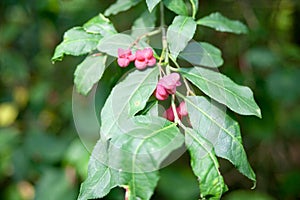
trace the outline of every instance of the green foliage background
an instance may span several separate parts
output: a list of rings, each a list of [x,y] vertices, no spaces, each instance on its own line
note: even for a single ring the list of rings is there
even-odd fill
[[[80,183],[86,176],[89,154],[79,140],[72,118],[72,106],[73,74],[75,67],[83,58],[66,57],[64,61],[52,65],[50,60],[56,45],[61,41],[63,32],[74,26],[82,24],[109,6],[114,1],[80,0],[46,0],[40,1],[2,0],[0,4],[0,199],[15,200],[45,199],[54,200],[60,199],[71,200],[76,199]],[[262,110],[263,118],[235,116],[241,124],[242,133],[249,160],[257,175],[257,188],[251,191],[251,182],[237,172],[229,162],[221,160],[221,171],[230,190],[223,199],[293,199],[300,198],[300,30],[300,2],[296,0],[209,0],[200,2],[198,18],[217,11],[232,19],[238,19],[246,23],[250,29],[249,34],[240,36],[224,33],[218,33],[206,28],[198,27],[196,38],[206,41],[222,49],[224,61],[221,71],[238,83],[251,87],[254,91],[255,97]],[[197,181],[192,174],[186,154],[170,166],[162,170],[159,184],[153,199],[166,199],[170,200],[197,199],[198,195]],[[142,4],[137,7],[141,12],[126,11],[110,18],[119,31],[125,31],[130,27],[136,17],[140,15],[146,4]],[[111,77],[110,73],[122,75],[117,67],[104,75],[105,84],[108,88],[117,81]],[[123,190],[115,189],[106,199],[123,199]],[[174,16],[172,12],[166,11],[167,24],[171,22]],[[108,89],[99,98],[107,96]]]

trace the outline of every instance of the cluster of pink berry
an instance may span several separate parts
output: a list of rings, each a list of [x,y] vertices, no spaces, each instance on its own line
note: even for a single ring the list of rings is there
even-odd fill
[[[170,94],[175,94],[176,92],[176,88],[181,85],[180,79],[180,75],[177,73],[172,73],[168,75],[167,75],[160,79],[158,83],[155,91],[155,95],[158,100],[166,100]],[[177,108],[176,109],[179,119],[181,120],[183,116],[185,116],[188,114],[187,111],[186,107],[185,102],[181,102]],[[164,112],[163,117],[171,121],[174,121],[175,118],[174,113],[172,107],[170,107]]]
[[[165,100],[168,98],[169,94],[175,94],[176,92],[176,87],[181,85],[180,79],[180,75],[177,73],[172,73],[160,79],[158,83],[155,91],[155,95],[158,100]]]
[[[179,119],[181,120],[183,116],[187,116],[188,114],[185,102],[184,101],[179,104],[179,105],[176,109]],[[170,121],[174,121],[175,118],[173,110],[171,106],[164,112],[163,117],[169,120]]]
[[[156,64],[156,60],[153,55],[153,52],[151,48],[146,48],[142,50],[137,50],[134,56],[129,48],[125,50],[126,49],[119,48],[118,51],[118,59],[117,61],[120,67],[127,67],[130,63],[130,62],[134,61],[134,63],[137,69],[142,70],[146,68],[148,66],[153,66]]]

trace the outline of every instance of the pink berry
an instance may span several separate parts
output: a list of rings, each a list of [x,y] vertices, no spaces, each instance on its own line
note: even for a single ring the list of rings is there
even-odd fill
[[[162,85],[158,84],[155,91],[155,95],[158,100],[166,100],[168,98],[169,94]]]
[[[146,48],[143,50],[137,50],[135,56],[135,64],[136,68],[141,70],[146,68],[148,66],[154,66],[156,64],[156,60],[153,56],[153,52],[151,48]]]
[[[163,113],[163,117],[169,120],[170,121],[174,122],[175,117],[173,111],[172,107],[170,107]]]
[[[183,116],[187,116],[188,114],[185,102],[183,100],[179,105],[176,110],[177,110],[178,115]]]
[[[132,53],[130,49],[127,49],[125,50],[121,48],[119,48],[118,51],[118,59],[117,61],[120,67],[127,67],[130,63],[130,62],[135,60],[135,55],[132,55]]]

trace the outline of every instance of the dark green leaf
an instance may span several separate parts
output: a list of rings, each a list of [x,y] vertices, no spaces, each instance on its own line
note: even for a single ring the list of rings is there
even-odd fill
[[[158,67],[150,68],[143,71],[136,70],[131,73],[122,81],[115,86],[112,91],[110,95],[106,101],[101,113],[102,126],[101,127],[101,136],[109,139],[112,135],[116,135],[120,134],[120,129],[122,124],[125,123],[124,119],[127,119],[135,115],[136,113],[144,108],[148,99],[152,94],[155,89],[157,83],[158,71]]]
[[[215,155],[212,145],[199,134],[201,133],[189,128],[185,128],[185,136],[186,144],[191,156],[191,164],[194,174],[198,177],[200,190],[200,195],[202,199],[220,199],[221,196],[227,189],[222,176],[219,171],[219,166],[218,161]]]
[[[208,16],[202,18],[197,21],[197,24],[209,27],[214,29],[218,31],[225,32],[229,32],[239,34],[247,33],[248,31],[247,27],[242,23],[236,20],[231,20],[225,17],[218,12],[214,13],[213,13]]]
[[[105,65],[107,57],[106,55],[90,55],[80,64],[78,65],[74,74],[75,78],[74,77],[74,82],[78,92],[84,95],[88,94],[88,92],[92,89],[93,85],[99,81],[104,71],[106,66]]]
[[[243,86],[241,86],[235,83],[230,79],[226,76],[218,72],[207,69],[200,67],[195,67],[191,68],[180,69],[180,71],[184,77],[185,77],[195,85],[207,95],[218,102],[226,105],[227,107],[236,112],[243,115],[255,115],[261,118],[261,113],[260,109],[256,103],[254,99],[253,94],[250,88]]]
[[[202,42],[190,42],[186,47],[178,56],[184,59],[193,65],[210,67],[215,68],[220,66],[223,64],[223,60],[221,56],[221,52],[219,49],[208,43]]]
[[[52,59],[53,62],[62,60],[64,55],[70,55],[77,56],[89,53],[90,52],[96,48],[99,41],[100,39],[101,41],[102,36],[97,34],[91,34],[86,32],[83,28],[79,27],[75,27],[65,32],[63,40],[56,48],[53,56]]]
[[[242,142],[240,131],[238,123],[226,114],[226,112],[221,109],[221,105],[215,102],[209,102],[206,98],[202,97],[194,96],[190,96],[185,99],[189,115],[190,121],[194,129],[198,131],[201,135],[212,143],[217,156],[224,158],[228,160],[236,166],[239,171],[250,179],[255,181],[255,175],[247,159],[246,153],[243,147]]]
[[[135,39],[132,37],[128,35],[124,34],[115,34],[110,36],[109,36],[102,39],[97,47],[99,51],[103,52],[115,57],[118,57],[118,48],[126,49],[130,48],[132,49],[136,49],[136,46],[133,46],[134,42],[135,44]],[[141,48],[150,47],[144,42],[140,41],[137,45]]]
[[[132,30],[131,34],[133,38],[136,38],[142,36],[142,35],[147,33],[153,30],[155,26],[156,17],[156,13],[154,9],[151,13],[147,10],[141,15],[141,16],[134,21],[133,25],[131,30]]]
[[[111,15],[111,14],[115,15],[119,13],[120,12],[125,11],[129,9],[134,6],[140,2],[142,1],[140,0],[117,0],[117,2],[116,2],[110,6],[110,7],[106,9],[104,15],[107,16]]]
[[[193,19],[193,18],[185,16],[177,16],[169,27],[167,31],[167,40],[170,51],[173,58],[176,59],[179,53],[185,48],[188,43],[188,41],[192,39],[194,35],[196,28],[196,23]]]
[[[117,32],[114,27],[110,20],[100,13],[99,15],[94,17],[84,24],[83,27],[86,32],[96,34],[100,34],[105,37],[106,36],[116,34]]]
[[[163,0],[164,5],[170,10],[174,12],[179,15],[182,15],[187,16],[188,14],[188,10],[186,5],[184,1],[182,0]]]
[[[146,2],[149,12],[153,12],[152,11],[155,7],[161,0],[146,0]]]

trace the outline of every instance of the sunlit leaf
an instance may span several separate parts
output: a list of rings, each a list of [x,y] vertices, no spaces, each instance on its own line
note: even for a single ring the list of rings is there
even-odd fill
[[[155,7],[161,0],[146,0],[146,2],[149,12],[153,12],[152,11]]]
[[[101,113],[102,124],[100,133],[102,137],[108,138],[114,135],[120,134],[120,130],[123,124],[126,126],[126,119],[127,119],[135,115],[136,113],[144,108],[148,99],[152,94],[155,89],[157,83],[158,75],[158,67],[150,68],[143,71],[136,70],[132,72],[122,81],[115,86],[112,91],[110,95],[106,101]]]
[[[105,10],[104,15],[106,16],[113,15],[111,14],[115,15],[119,13],[120,12],[125,11],[129,9],[134,6],[140,2],[142,1],[140,0],[117,0],[114,4],[110,5],[110,7]]]
[[[202,18],[197,21],[197,24],[209,27],[221,32],[229,32],[239,34],[247,33],[248,31],[248,29],[244,24],[239,21],[235,20],[231,20],[225,17],[221,14],[218,12],[214,12],[216,13],[213,13],[208,16]]]
[[[123,34],[116,34],[109,36],[102,39],[97,47],[99,51],[106,53],[109,55],[116,57],[118,57],[118,49],[120,48],[125,49],[129,49],[129,48],[133,49],[137,49],[137,46],[134,45],[136,41],[134,38],[129,35]],[[138,44],[138,47],[141,48],[150,47],[144,42],[140,41]]]
[[[120,130],[120,134],[110,140],[104,141],[100,139],[97,144],[93,152],[89,165],[89,172],[87,180],[82,185],[80,199],[100,198],[106,195],[112,188],[117,186],[128,187],[129,193],[129,199],[150,199],[158,180],[158,174],[157,170],[164,159],[174,150],[180,147],[184,141],[183,137],[176,125],[162,118],[149,116],[137,116],[127,121],[127,126]]]
[[[78,92],[84,95],[85,95],[92,89],[93,85],[99,81],[104,71],[106,66],[105,65],[107,57],[106,55],[90,55],[80,64],[78,65],[76,70],[74,74],[75,78],[74,77],[74,82]]]
[[[84,24],[83,27],[86,32],[96,34],[101,34],[102,36],[113,35],[111,34],[116,34],[117,32],[114,27],[110,20],[100,13],[99,15],[94,17]]]
[[[64,55],[70,55],[77,56],[89,53],[90,52],[96,48],[99,41],[102,37],[101,35],[97,34],[91,34],[86,32],[83,28],[79,27],[75,27],[65,32],[63,40],[56,48],[53,56],[52,59],[53,62],[62,60]]]
[[[186,16],[177,16],[169,27],[167,31],[167,40],[170,52],[174,59],[176,59],[179,53],[185,48],[188,43],[188,41],[192,39],[194,35],[196,28],[196,23],[193,19],[193,18]]]
[[[194,67],[190,68],[180,69],[180,71],[184,77],[185,77],[195,85],[202,91],[207,95],[218,102],[226,105],[227,107],[236,112],[243,115],[255,115],[261,118],[261,113],[260,109],[256,103],[253,96],[251,89],[245,86],[241,86],[235,83],[228,77],[220,73],[207,69],[200,67]]]
[[[185,100],[187,107],[190,121],[194,129],[201,133],[201,136],[207,139],[213,145],[216,155],[223,158],[228,160],[235,165],[235,166],[239,171],[250,179],[255,181],[255,175],[247,159],[246,153],[243,147],[242,142],[240,131],[238,123],[231,118],[226,113],[218,103],[214,102],[209,102],[206,98],[202,97],[194,96],[188,96]]]
[[[184,59],[193,65],[203,66],[215,68],[220,66],[223,64],[223,60],[221,55],[221,51],[219,49],[208,43],[202,42],[190,42],[186,47],[179,55],[179,57]]]
[[[222,176],[219,170],[219,166],[218,161],[215,155],[213,147],[210,143],[201,136],[199,132],[189,128],[185,129],[185,138],[187,147],[191,156],[191,164],[194,174],[197,176],[199,183],[201,198],[206,199],[220,199],[221,196],[227,189]]]

